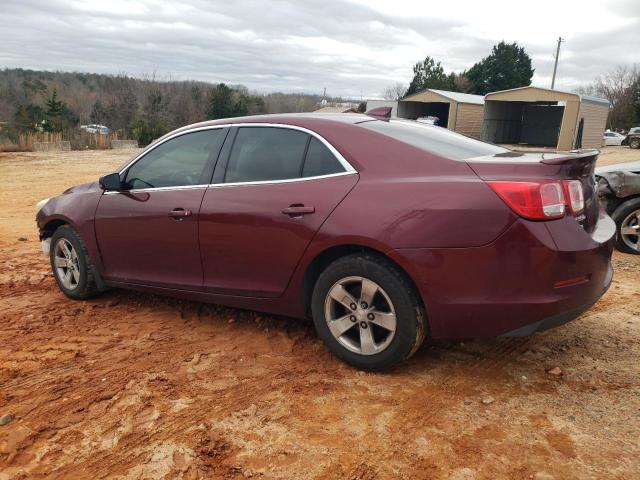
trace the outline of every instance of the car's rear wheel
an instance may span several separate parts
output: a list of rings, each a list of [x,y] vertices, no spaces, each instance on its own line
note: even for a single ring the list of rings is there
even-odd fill
[[[79,235],[70,227],[65,225],[57,229],[51,237],[50,260],[54,277],[59,287],[65,295],[73,299],[86,299],[96,294],[97,290],[92,267],[86,249]]]
[[[422,343],[425,333],[424,309],[415,290],[404,274],[392,263],[381,256],[365,254],[353,254],[337,260],[329,265],[320,275],[314,288],[312,300],[312,310],[315,327],[320,337],[334,354],[351,365],[366,370],[384,370],[410,357]]]
[[[636,149],[640,148],[640,139],[638,138],[634,138],[630,140],[629,139],[629,144],[630,148],[632,148]]]
[[[627,253],[636,254],[640,254],[640,198],[635,198],[624,202],[618,206],[611,216],[616,224],[616,245],[619,250]]]

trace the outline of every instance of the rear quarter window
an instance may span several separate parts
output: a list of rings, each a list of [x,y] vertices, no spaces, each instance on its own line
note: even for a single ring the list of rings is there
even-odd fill
[[[483,156],[491,156],[497,154],[509,152],[508,149],[474,139],[451,131],[442,127],[422,124],[410,121],[392,120],[388,121],[371,121],[358,124],[365,128],[418,148],[424,151],[440,156],[456,160],[463,160]]]
[[[326,175],[344,172],[344,169],[338,160],[320,140],[312,137],[309,144],[303,170],[302,177],[310,177]]]

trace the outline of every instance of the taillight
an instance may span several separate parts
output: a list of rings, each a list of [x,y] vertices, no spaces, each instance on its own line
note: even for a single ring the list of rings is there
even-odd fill
[[[533,220],[545,220],[561,218],[565,215],[565,200],[562,185],[558,182],[535,182],[529,181],[525,182],[511,181],[492,181],[487,183],[512,210],[522,217]]]
[[[582,185],[579,180],[567,180],[569,181],[564,181],[565,193],[568,200],[568,204],[572,213],[574,214],[578,214],[584,210],[584,198]]]

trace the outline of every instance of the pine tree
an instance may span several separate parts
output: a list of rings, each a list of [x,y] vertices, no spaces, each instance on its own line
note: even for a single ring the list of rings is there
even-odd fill
[[[446,75],[440,61],[437,62],[432,58],[428,56],[423,61],[415,64],[413,68],[414,76],[405,95],[410,95],[429,88],[434,89],[447,90],[451,91],[456,89],[454,74]]]
[[[474,65],[465,75],[473,86],[472,90],[474,94],[484,95],[490,92],[511,89],[530,85],[533,74],[531,59],[523,47],[519,47],[517,43],[508,44],[503,41],[493,47],[491,54]]]

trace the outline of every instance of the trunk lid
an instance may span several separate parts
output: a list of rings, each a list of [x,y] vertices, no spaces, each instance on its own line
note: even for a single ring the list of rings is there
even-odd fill
[[[575,217],[587,232],[591,233],[595,228],[598,220],[599,209],[594,172],[599,151],[593,150],[567,153],[539,153],[507,152],[489,156],[466,159],[467,163],[482,180],[489,181],[501,181],[580,180],[584,196],[584,211]]]

